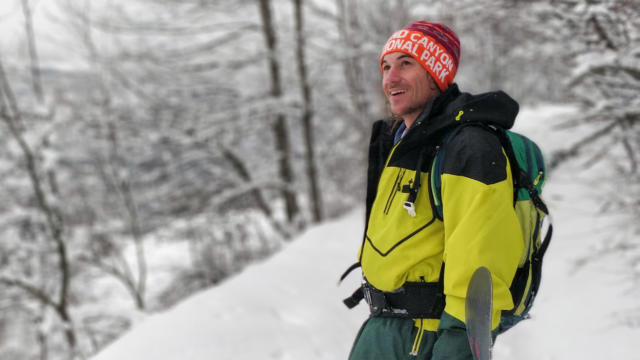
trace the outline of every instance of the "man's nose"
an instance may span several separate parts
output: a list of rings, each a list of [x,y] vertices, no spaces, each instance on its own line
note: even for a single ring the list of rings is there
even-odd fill
[[[393,83],[398,81],[400,77],[397,68],[392,66],[387,71],[384,77],[383,82],[384,84],[388,84]]]

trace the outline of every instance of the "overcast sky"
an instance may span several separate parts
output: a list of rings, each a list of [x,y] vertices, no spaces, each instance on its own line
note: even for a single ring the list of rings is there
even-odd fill
[[[19,0],[0,0],[0,45],[2,45],[2,52],[7,51],[5,45],[14,43],[13,39],[18,35],[23,36],[19,31],[23,24],[23,18]]]
[[[51,20],[52,14],[58,13],[57,6],[58,0],[29,0],[32,8],[34,29],[37,49],[42,66],[46,66],[66,64],[76,64],[77,60],[73,61],[73,54],[68,45],[63,44],[68,37],[66,30]],[[21,0],[0,0],[0,56],[3,61],[10,62],[17,59],[17,54],[26,52],[26,42],[24,17]]]

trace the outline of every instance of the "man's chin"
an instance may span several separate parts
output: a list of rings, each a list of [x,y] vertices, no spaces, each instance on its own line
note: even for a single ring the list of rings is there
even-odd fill
[[[422,108],[409,108],[411,109],[406,109],[402,111],[400,111],[394,112],[392,109],[391,113],[393,117],[393,118],[400,119],[404,119],[408,116],[419,114],[422,110]]]
[[[392,109],[391,108],[391,113],[395,116],[393,117],[397,117],[401,118],[408,114],[409,114],[413,111],[410,109],[403,108],[395,111]]]

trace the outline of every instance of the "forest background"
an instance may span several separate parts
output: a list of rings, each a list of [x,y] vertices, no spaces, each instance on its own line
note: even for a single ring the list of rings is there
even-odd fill
[[[624,252],[633,280],[640,280],[640,170],[640,7],[637,0],[452,1],[376,0],[186,0],[3,0],[0,11],[0,359],[50,359],[87,358],[118,337],[142,316],[165,309],[191,294],[215,285],[255,261],[271,255],[308,226],[342,215],[363,203],[368,135],[372,121],[389,115],[380,89],[379,52],[390,34],[417,19],[444,22],[461,36],[462,56],[456,82],[468,93],[502,89],[525,106],[568,102],[580,110],[558,126],[584,128],[559,151],[546,154],[550,171],[570,161],[586,168],[605,164],[600,179],[584,179],[598,198],[602,213],[621,213],[618,236],[606,238],[593,257]],[[149,263],[150,252],[168,243],[187,247],[188,258],[169,272],[158,273]],[[127,303],[111,303],[106,288],[126,294]],[[589,266],[592,259],[584,259],[578,266]]]

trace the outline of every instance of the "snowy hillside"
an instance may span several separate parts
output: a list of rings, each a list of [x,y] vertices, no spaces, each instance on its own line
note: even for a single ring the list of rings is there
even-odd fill
[[[219,286],[197,294],[167,311],[148,317],[127,334],[92,359],[99,360],[151,359],[155,360],[256,359],[346,359],[352,340],[368,312],[364,304],[349,312],[340,302],[358,286],[358,276],[354,273],[338,288],[337,280],[342,271],[354,261],[363,225],[363,213],[358,209],[342,219],[310,229],[270,259],[252,266]],[[637,293],[625,276],[629,266],[614,255],[593,260],[589,255],[602,248],[608,240],[614,218],[600,217],[590,187],[576,182],[575,168],[567,166],[554,172],[547,185],[545,195],[553,213],[555,228],[554,239],[546,258],[542,289],[530,319],[498,339],[494,352],[494,359],[548,360],[583,359],[639,359],[637,340],[640,336],[640,327],[625,319],[625,314],[638,308]],[[571,110],[565,107],[543,107],[524,110],[518,119],[518,129],[539,143],[545,152],[561,146],[572,134],[549,130],[549,125]]]
[[[358,278],[354,275],[338,288],[337,281],[341,273],[353,259],[362,225],[363,214],[356,212],[342,220],[325,224],[308,231],[282,251],[265,262],[251,266],[242,273],[219,286],[192,297],[166,312],[148,318],[130,333],[95,357],[94,360],[152,359],[156,360],[183,359],[338,359],[345,357],[361,321],[367,314],[364,306],[349,312],[340,301],[358,286]]]

